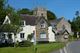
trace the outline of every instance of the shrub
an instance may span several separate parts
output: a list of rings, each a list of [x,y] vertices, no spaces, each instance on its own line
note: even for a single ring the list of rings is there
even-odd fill
[[[33,36],[33,32],[32,34],[29,34],[28,37],[28,41],[32,41],[31,40]]]
[[[13,47],[15,45],[12,43],[8,44],[10,43],[2,43],[1,42],[0,47]]]
[[[17,41],[18,42],[14,43],[16,48],[17,47],[19,46],[19,42]]]
[[[29,41],[23,41],[19,43],[19,46],[22,47],[28,47],[32,45],[33,44]]]

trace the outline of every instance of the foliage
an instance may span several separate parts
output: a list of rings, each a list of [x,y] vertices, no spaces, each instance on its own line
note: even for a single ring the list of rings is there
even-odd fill
[[[24,8],[16,12],[19,14],[27,14],[32,15],[33,13],[30,9]]]
[[[19,25],[20,27],[20,22],[21,18],[20,18],[19,14],[17,14],[15,10],[10,6],[8,5],[5,9],[5,13],[3,13],[4,16],[4,14],[8,15],[11,22],[11,24],[8,24],[2,25],[2,22],[3,22],[5,17],[2,19],[0,17],[0,20],[2,20],[1,22],[0,31],[7,32],[16,32],[17,34],[17,30],[18,32],[20,28]]]
[[[1,25],[6,14],[4,8],[5,4],[5,0],[0,0],[0,25]]]
[[[55,14],[52,12],[48,10],[47,12],[47,16],[48,20],[53,20],[57,18]]]
[[[5,5],[5,1],[7,0],[0,0],[0,9],[3,9]]]
[[[4,10],[0,10],[0,26],[4,20],[4,18],[6,15],[5,11]]]
[[[1,45],[0,43],[0,47],[13,47],[15,45],[12,43],[8,44],[10,43],[2,43]]]
[[[18,40],[15,44],[14,42],[15,47],[19,47],[19,43]]]
[[[8,0],[0,0],[0,31],[5,31],[9,32],[16,29],[19,28],[20,21],[20,17],[10,5],[6,6],[4,5],[7,3],[4,3]],[[6,15],[8,15],[11,21],[11,24],[7,24],[3,25],[2,24]],[[17,28],[15,28],[16,26]]]
[[[6,13],[7,14],[11,14],[15,13],[15,9],[9,5],[7,5],[5,9]]]
[[[6,10],[6,14],[8,15],[10,20],[11,20],[11,24],[16,25],[20,25],[20,22],[21,18],[19,14],[17,14],[17,12],[13,9],[15,8],[13,8],[9,5],[8,5],[5,10]]]
[[[19,26],[8,24],[4,24],[6,25],[1,25],[0,30],[0,32],[14,32],[16,30],[20,29],[19,28]],[[16,32],[17,32],[18,31],[16,31]]]
[[[29,41],[23,41],[19,43],[19,46],[22,47],[28,47],[32,45],[33,44]]]
[[[12,32],[13,28],[13,26],[9,24],[4,24],[6,25],[1,25],[0,30],[2,32]]]
[[[28,39],[30,42],[33,36],[33,34],[29,34],[28,37]]]
[[[75,32],[80,32],[80,18],[78,10],[76,13],[76,17],[73,19],[71,24],[72,26],[72,30]]]
[[[18,15],[20,14],[14,13],[10,15],[11,24],[16,25],[20,25],[21,17]]]

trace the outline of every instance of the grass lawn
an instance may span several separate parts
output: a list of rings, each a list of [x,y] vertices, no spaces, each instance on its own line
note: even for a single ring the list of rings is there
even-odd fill
[[[63,47],[64,45],[64,43],[49,43],[47,44],[40,44],[36,45],[37,51],[37,53],[50,53],[48,52],[54,51]],[[10,47],[0,48],[0,53],[34,53],[34,46],[30,46],[32,47],[16,47],[18,48]]]

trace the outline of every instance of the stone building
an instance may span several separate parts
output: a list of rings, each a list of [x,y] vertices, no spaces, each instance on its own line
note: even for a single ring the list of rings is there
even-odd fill
[[[58,41],[62,41],[63,42],[68,40],[69,35],[73,34],[72,33],[71,28],[71,24],[66,20],[64,19],[66,18],[61,17],[63,18],[61,18],[51,21],[50,22],[52,26],[54,31],[55,31],[56,37],[57,42]]]

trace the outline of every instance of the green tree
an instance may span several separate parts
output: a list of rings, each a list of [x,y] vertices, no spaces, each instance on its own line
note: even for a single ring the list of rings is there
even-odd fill
[[[32,41],[31,40],[33,36],[33,34],[29,34],[28,37],[28,41]]]
[[[73,19],[71,23],[72,29],[73,30],[75,35],[77,35],[78,32],[80,32],[80,17],[79,13],[80,15],[79,11],[76,11],[75,15],[76,15],[74,19]]]
[[[4,6],[5,8],[5,1],[7,0],[0,0],[0,25],[1,25],[6,14],[5,11]]]
[[[1,23],[1,25],[0,25],[0,32],[8,32],[8,33],[13,32],[15,36],[14,38],[16,38],[16,34],[22,30],[20,29],[20,21],[21,20],[19,14],[17,14],[17,12],[14,10],[14,8],[12,8],[10,5],[7,6],[6,7],[4,5],[1,5],[2,7],[0,7],[1,12],[0,12],[0,23]],[[5,24],[4,25],[2,24],[6,15],[8,15],[11,22],[11,24]],[[4,3],[3,1],[2,2]],[[0,0],[1,1],[1,0]],[[1,4],[1,3],[0,4]],[[4,7],[4,8],[3,7]]]
[[[33,13],[30,9],[26,8],[24,8],[16,12],[19,14],[27,14],[32,15]]]
[[[7,14],[11,14],[15,13],[15,9],[9,5],[7,5],[5,9],[6,13]]]
[[[47,16],[48,20],[53,20],[57,18],[55,14],[52,12],[48,10],[47,12]]]

